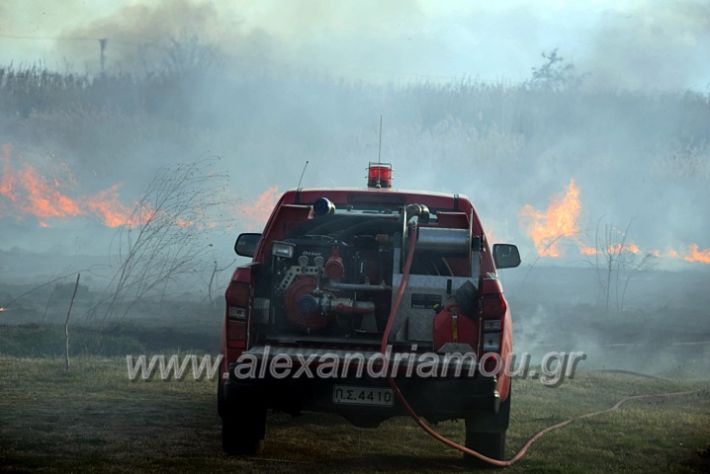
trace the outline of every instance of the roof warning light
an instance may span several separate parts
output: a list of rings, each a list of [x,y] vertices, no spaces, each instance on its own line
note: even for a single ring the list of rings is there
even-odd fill
[[[368,169],[368,188],[392,188],[392,171],[393,171],[391,163],[376,163],[370,162]]]

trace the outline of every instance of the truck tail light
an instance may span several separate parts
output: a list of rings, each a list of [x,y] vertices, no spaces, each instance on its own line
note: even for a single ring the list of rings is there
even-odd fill
[[[482,295],[480,302],[482,333],[480,347],[482,354],[493,352],[499,353],[501,348],[501,340],[503,319],[507,310],[507,305],[502,293],[496,292]]]
[[[231,282],[226,292],[227,314],[226,322],[227,326],[227,342],[232,347],[246,347],[248,336],[248,322],[250,314],[250,308],[251,292],[249,284],[235,282]]]
[[[481,313],[481,317],[485,320],[495,319],[502,320],[507,309],[507,305],[502,293],[498,292],[497,293],[485,294],[481,297],[480,303]]]

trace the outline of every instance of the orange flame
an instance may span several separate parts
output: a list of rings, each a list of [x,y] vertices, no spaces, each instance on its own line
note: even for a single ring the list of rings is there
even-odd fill
[[[710,264],[710,248],[701,250],[697,243],[691,243],[688,248],[688,252],[682,252],[670,247],[664,252],[658,249],[654,249],[644,252],[646,255],[658,258],[664,257],[674,259],[681,259],[688,262],[697,263]],[[619,244],[612,245],[607,248],[608,252],[612,254],[618,254],[622,252],[628,252],[634,254],[638,254],[642,253],[640,247],[633,243],[623,245]],[[579,243],[579,250],[582,255],[596,255],[597,249],[593,247],[589,247],[583,244]]]
[[[86,206],[97,215],[106,226],[114,228],[124,225],[128,222],[131,211],[118,200],[118,195],[117,186],[115,185],[86,199]]]
[[[9,200],[15,208],[23,213],[37,217],[41,226],[48,227],[45,219],[61,217],[78,216],[84,213],[80,206],[79,202],[64,194],[59,189],[61,183],[57,180],[49,180],[40,175],[31,165],[26,165],[16,172],[12,168],[11,157],[12,147],[7,144],[2,146],[2,176],[0,180],[0,194]]]
[[[36,217],[41,227],[50,227],[46,219],[80,216],[89,214],[98,217],[103,224],[112,228],[124,226],[129,227],[136,227],[145,223],[154,215],[155,211],[147,207],[137,211],[121,202],[118,197],[118,185],[114,185],[94,195],[82,199],[70,197],[60,191],[61,183],[58,179],[50,180],[40,175],[32,165],[26,164],[18,171],[13,170],[11,159],[11,145],[3,145],[2,150],[2,174],[0,178],[0,196],[5,197],[16,211]],[[178,218],[177,225],[184,228],[193,225],[191,221]]]
[[[44,219],[82,215],[84,212],[81,208],[79,202],[64,194],[59,189],[61,183],[57,180],[48,180],[42,176],[30,165],[26,165],[16,173],[13,169],[11,161],[11,146],[6,144],[2,148],[2,175],[0,179],[0,194],[10,201],[16,209],[24,213],[37,217],[40,225],[44,227],[49,226]]]
[[[272,186],[263,191],[253,202],[237,207],[237,215],[242,219],[249,230],[257,229],[263,226],[268,219],[273,209],[279,198],[279,192],[277,186]]]
[[[571,238],[576,245],[580,254],[586,256],[592,256],[598,253],[600,249],[585,244],[577,236],[579,229],[577,221],[581,212],[581,204],[579,198],[580,192],[573,179],[570,180],[567,190],[563,196],[553,196],[551,203],[545,211],[539,211],[529,204],[525,205],[520,212],[521,221],[526,223],[527,233],[532,239],[539,256],[559,257],[561,253],[558,244],[562,238]],[[696,244],[691,244],[689,252],[682,255],[676,250],[670,248],[664,255],[673,258],[682,258],[687,261],[694,262],[710,263],[710,249],[701,251]],[[611,254],[620,254],[624,252],[636,255],[642,253],[641,248],[635,242],[611,244],[604,250]],[[660,257],[661,251],[654,249],[645,253],[649,255]]]
[[[123,204],[118,197],[118,185],[113,185],[107,189],[96,194],[86,199],[86,207],[96,214],[105,225],[112,228],[124,226],[131,227],[136,227],[146,223],[153,216],[153,210],[146,208],[142,208],[136,212],[131,208]]]
[[[627,252],[629,253],[636,254],[640,253],[640,248],[634,243],[625,244],[617,243],[618,244],[609,245],[607,248],[608,253],[613,254],[619,254],[623,252]]]
[[[597,254],[597,249],[594,247],[588,246],[581,243],[578,244],[579,252],[583,255],[588,256],[592,256]]]
[[[526,222],[527,232],[534,242],[538,255],[556,257],[560,256],[559,239],[563,237],[572,237],[579,232],[577,221],[581,211],[579,196],[580,192],[573,179],[570,180],[566,193],[562,196],[555,196],[545,212],[535,209],[531,204],[526,204],[520,211],[521,218]]]
[[[532,238],[537,252],[539,256],[558,257],[562,254],[558,246],[562,238],[571,238],[575,243],[580,254],[586,256],[596,255],[599,251],[596,247],[586,245],[577,236],[579,229],[577,221],[581,212],[581,204],[579,198],[580,192],[573,179],[571,179],[564,195],[553,196],[550,204],[545,211],[540,211],[527,203],[520,211],[521,220],[526,226],[528,235]],[[710,264],[710,249],[701,250],[697,244],[691,243],[686,253],[670,248],[664,253],[657,249],[650,250],[644,254],[656,257],[664,256],[669,258],[682,259],[688,262],[694,262]],[[642,253],[641,247],[633,242],[623,244],[619,243],[609,245],[605,251],[612,254],[620,254],[624,252],[636,255]]]
[[[40,219],[45,218],[75,216],[84,214],[77,201],[61,193],[58,189],[58,182],[51,183],[41,176],[37,174],[33,168],[27,166],[20,171],[18,175],[19,180],[26,193],[26,201],[19,205],[19,209]]]
[[[607,246],[607,252],[610,254],[619,254],[623,252],[626,252],[634,254],[639,254],[641,251],[638,245],[634,243],[624,244],[618,243]],[[580,242],[577,242],[578,249],[581,255],[590,256],[596,255],[598,253],[598,249],[594,247],[588,246]]]
[[[699,263],[710,264],[710,247],[701,251],[696,243],[691,243],[689,246],[689,253],[683,256],[683,260],[690,262],[695,262]]]

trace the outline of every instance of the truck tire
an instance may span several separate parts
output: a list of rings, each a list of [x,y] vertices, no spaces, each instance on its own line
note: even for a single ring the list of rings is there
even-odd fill
[[[267,410],[263,405],[254,400],[225,400],[223,397],[220,401],[220,415],[222,419],[222,446],[225,453],[229,455],[252,455],[259,454],[263,447],[263,441],[265,437],[266,419]]]
[[[263,447],[265,420],[259,424],[259,420],[249,419],[242,419],[242,420],[222,418],[222,444],[224,452],[229,455],[255,455],[260,453]]]
[[[504,460],[505,448],[506,432],[498,433],[492,433],[472,432],[467,429],[465,446],[484,455],[499,460]],[[467,454],[463,456],[467,462],[482,466],[491,466],[476,458]]]
[[[465,446],[486,456],[499,460],[503,460],[505,455],[505,450],[506,434],[509,420],[511,400],[511,392],[505,401],[501,403],[498,413],[484,412],[475,412],[466,417],[466,431]],[[492,466],[470,455],[464,455],[464,460],[471,464],[482,467],[491,467]]]

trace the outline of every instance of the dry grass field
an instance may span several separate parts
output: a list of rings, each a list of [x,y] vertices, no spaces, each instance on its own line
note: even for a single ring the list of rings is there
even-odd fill
[[[453,472],[467,470],[459,455],[426,436],[406,417],[388,421],[376,429],[356,429],[337,417],[311,413],[294,418],[278,413],[270,415],[264,453],[256,458],[226,457],[221,450],[214,381],[128,381],[124,357],[77,357],[68,373],[63,370],[63,361],[55,357],[26,358],[1,356],[0,369],[0,471],[88,472],[204,471],[219,472],[265,471],[378,472]],[[535,431],[569,417],[609,406],[626,395],[697,389],[694,395],[629,402],[616,412],[577,422],[549,434],[533,446],[525,458],[506,472],[706,472],[710,467],[707,448],[710,441],[710,386],[707,381],[676,381],[585,371],[556,388],[546,388],[537,380],[516,380],[507,453],[509,457]],[[462,440],[463,422],[440,423],[437,428],[454,439]]]

